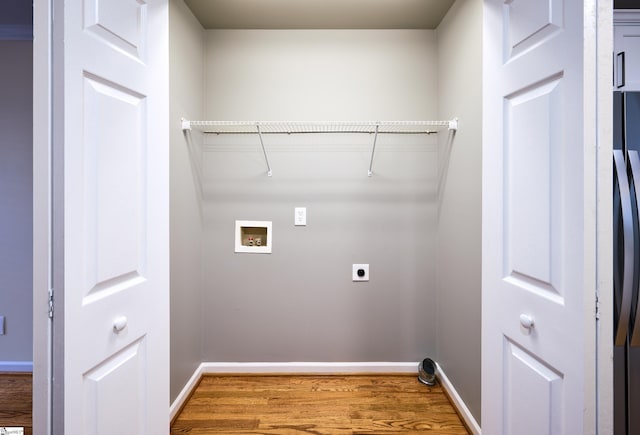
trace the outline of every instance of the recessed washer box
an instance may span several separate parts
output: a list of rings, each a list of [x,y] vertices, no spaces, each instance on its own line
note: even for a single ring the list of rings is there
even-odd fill
[[[272,252],[272,221],[251,221],[237,220],[235,223],[235,253],[265,253],[267,254]]]

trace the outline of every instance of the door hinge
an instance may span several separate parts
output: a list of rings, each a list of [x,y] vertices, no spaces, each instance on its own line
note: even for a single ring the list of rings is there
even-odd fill
[[[595,319],[598,320],[599,320],[600,316],[599,309],[599,299],[598,295],[596,295],[595,300]]]
[[[54,312],[53,303],[53,289],[49,289],[48,309],[48,316],[51,320],[53,317],[53,310]]]

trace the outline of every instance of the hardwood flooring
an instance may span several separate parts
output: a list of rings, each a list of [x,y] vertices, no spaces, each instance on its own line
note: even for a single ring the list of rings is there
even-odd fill
[[[32,375],[20,373],[0,373],[0,428],[5,427],[25,427],[25,435],[32,435]]]
[[[311,434],[320,435],[429,433],[450,435],[469,434],[440,386],[428,387],[418,382],[416,376],[402,375],[290,376],[281,375],[265,376],[214,376],[206,375],[172,425],[170,434],[229,434]],[[32,435],[32,374],[0,374],[0,427],[24,427],[26,435]]]
[[[429,387],[420,383],[416,376],[402,375],[289,376],[282,375],[264,376],[226,375],[222,376],[205,375],[185,406],[172,424],[171,434],[295,434],[336,435],[359,434],[414,434],[424,433],[454,435],[468,433],[440,386]]]

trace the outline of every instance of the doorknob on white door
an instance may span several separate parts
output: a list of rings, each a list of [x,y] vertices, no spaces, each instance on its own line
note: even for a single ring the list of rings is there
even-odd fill
[[[127,326],[127,317],[125,316],[121,316],[114,319],[114,321],[113,328],[115,333],[119,333],[121,331]]]
[[[519,318],[521,326],[526,329],[529,330],[534,327],[534,320],[532,316],[525,314],[521,314]]]

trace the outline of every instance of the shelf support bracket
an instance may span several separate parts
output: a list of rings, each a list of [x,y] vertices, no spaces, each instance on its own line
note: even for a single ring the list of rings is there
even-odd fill
[[[182,118],[181,121],[181,127],[183,131],[191,130],[191,123],[190,121],[185,119],[186,118]]]
[[[454,118],[448,122],[448,129],[450,130],[457,131],[458,127],[458,118]]]
[[[258,134],[262,149],[267,167],[267,174],[270,178],[272,175],[272,171],[269,163],[268,158],[264,144],[263,138],[259,122],[258,124],[256,124]]]
[[[379,123],[376,123],[376,125],[374,135],[373,147],[372,147],[370,163],[368,171],[368,177],[372,177],[372,169],[374,156],[377,140],[379,129]]]

